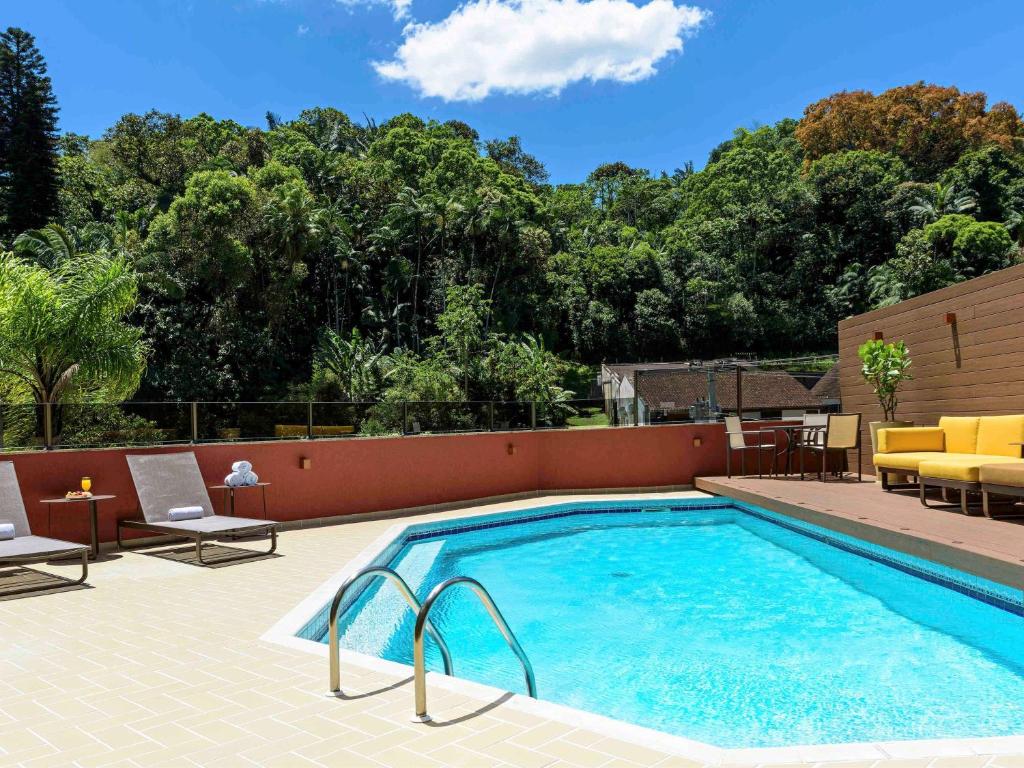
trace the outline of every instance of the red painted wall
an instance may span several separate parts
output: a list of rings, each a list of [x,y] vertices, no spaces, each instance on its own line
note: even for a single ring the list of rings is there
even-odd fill
[[[117,520],[136,515],[138,504],[125,458],[127,454],[194,450],[207,484],[220,484],[235,459],[249,459],[262,480],[273,483],[266,491],[270,518],[285,521],[412,507],[523,492],[574,489],[624,488],[691,484],[695,475],[724,474],[724,430],[721,424],[702,424],[522,432],[202,445],[145,449],[131,448],[41,452],[0,455],[0,460],[14,461],[33,532],[76,541],[88,542],[87,505],[57,505],[50,514],[40,499],[60,496],[77,487],[83,474],[92,477],[94,494],[116,494],[117,499],[100,503],[100,537],[104,542],[115,539]],[[260,491],[252,490],[237,494],[236,515],[260,517]],[[299,468],[302,457],[312,460],[310,471]],[[213,494],[214,507],[220,510],[221,497]],[[699,436],[702,444],[695,448],[692,441]]]

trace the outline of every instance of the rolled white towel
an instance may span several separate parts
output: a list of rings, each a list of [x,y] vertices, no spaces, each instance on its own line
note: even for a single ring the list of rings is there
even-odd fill
[[[204,516],[204,509],[200,506],[187,506],[185,507],[172,508],[168,510],[168,521],[172,522],[199,519]]]
[[[258,482],[259,479],[257,474],[251,471],[245,472],[243,486],[255,486]]]
[[[245,484],[245,474],[237,471],[233,471],[225,477],[224,482],[225,485],[231,487],[238,487]]]
[[[4,522],[0,522],[0,541],[14,540],[15,536],[15,529],[13,523]]]
[[[231,467],[233,472],[238,472],[243,474],[252,470],[252,466],[251,462],[244,460],[238,460],[233,463]]]

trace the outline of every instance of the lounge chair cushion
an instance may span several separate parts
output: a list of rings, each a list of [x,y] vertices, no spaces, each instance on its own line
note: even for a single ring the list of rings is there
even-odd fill
[[[984,484],[1020,487],[1024,490],[1024,462],[1019,463],[1010,463],[988,464],[982,465],[979,470],[979,481]]]
[[[878,453],[922,452],[926,451],[941,452],[945,450],[944,431],[938,427],[904,427],[878,430]]]
[[[0,522],[0,541],[8,541],[14,539],[16,535],[14,524],[10,522]]]
[[[935,451],[919,451],[917,452],[909,452],[886,454],[878,453],[873,456],[873,462],[875,466],[890,469],[908,470],[915,473],[921,461],[938,460],[944,458],[947,454]]]
[[[939,419],[939,428],[943,430],[945,437],[945,450],[951,453],[972,454],[981,452],[978,446],[979,417],[966,417],[944,416]]]
[[[78,550],[88,549],[85,545],[40,536],[28,535],[18,537],[9,541],[0,541],[0,560],[38,556],[49,554],[60,554]]]
[[[275,521],[230,516],[214,515],[209,515],[199,519],[178,521],[173,522],[169,521],[152,524],[164,529],[173,530],[179,530],[186,532],[209,534],[255,528],[265,528],[276,525]]]
[[[977,442],[977,452],[981,454],[1021,458],[1021,446],[1012,444],[1024,442],[1024,415],[1006,415],[1004,416],[987,416],[980,419]]]
[[[975,483],[979,481],[980,467],[985,464],[1008,463],[1017,464],[1024,467],[1024,459],[990,455],[977,455],[971,456],[963,455],[955,456],[951,455],[938,459],[923,461],[918,465],[918,472],[921,478],[933,478]]]
[[[169,508],[167,517],[168,521],[174,522],[179,521],[201,519],[204,515],[204,511],[202,507],[198,506],[191,506],[187,507]]]

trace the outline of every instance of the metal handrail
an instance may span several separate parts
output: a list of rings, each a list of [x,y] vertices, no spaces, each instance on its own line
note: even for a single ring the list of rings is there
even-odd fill
[[[471,577],[462,576],[452,578],[436,586],[425,600],[417,615],[414,631],[413,642],[415,693],[415,719],[422,722],[429,722],[431,718],[427,715],[425,667],[423,639],[424,630],[429,628],[428,615],[438,598],[449,588],[458,585],[466,585],[476,594],[483,604],[511,649],[517,656],[523,668],[528,695],[533,698],[537,697],[534,672],[529,659],[488,592],[481,583]]]
[[[364,577],[384,578],[391,581],[410,607],[417,615],[417,623],[422,609],[421,605],[404,579],[393,569],[381,566],[371,566],[363,569],[348,578],[336,592],[329,611],[329,629],[330,689],[332,693],[340,693],[340,660],[338,630],[338,616],[344,596],[351,586]],[[444,640],[431,623],[426,623],[426,629],[437,644],[441,654],[446,675],[453,676],[453,667],[450,652]]]

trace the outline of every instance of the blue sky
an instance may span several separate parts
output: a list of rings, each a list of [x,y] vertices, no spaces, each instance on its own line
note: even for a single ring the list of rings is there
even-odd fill
[[[710,150],[740,126],[751,127],[800,114],[807,103],[842,89],[876,90],[920,80],[987,92],[991,102],[1006,100],[1024,109],[1023,0],[774,0],[687,0],[697,11],[663,0],[451,0],[91,0],[4,0],[3,23],[32,31],[47,61],[61,109],[61,129],[98,136],[123,113],[157,109],[189,116],[201,112],[260,126],[268,109],[288,120],[309,105],[335,106],[359,120],[364,113],[379,121],[406,110],[427,118],[465,120],[487,138],[518,134],[559,183],[579,180],[600,163],[618,160],[656,172],[675,169],[690,159],[701,168]]]

